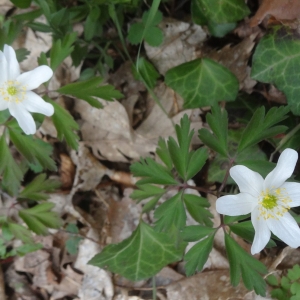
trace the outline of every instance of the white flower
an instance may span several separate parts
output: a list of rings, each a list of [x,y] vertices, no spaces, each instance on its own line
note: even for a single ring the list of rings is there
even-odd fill
[[[33,118],[29,112],[34,112],[43,114],[50,117],[54,112],[54,109],[52,105],[46,102],[38,95],[31,91],[50,79],[54,72],[47,66],[40,66],[31,71],[20,74],[20,69],[14,49],[6,44],[4,47],[4,52],[0,51],[0,110],[9,109],[10,114],[15,117],[19,125],[26,134],[34,134],[36,131],[36,126]]]
[[[265,247],[269,240],[272,232],[289,246],[296,248],[300,246],[300,230],[295,220],[288,212],[291,207],[300,206],[300,184],[292,182],[285,182],[293,173],[298,157],[297,152],[291,149],[285,149],[280,156],[276,167],[263,179],[261,175],[241,165],[234,166],[230,170],[230,174],[240,188],[240,194],[224,196],[218,199],[216,204],[216,208],[219,213],[231,216],[244,215],[251,212],[251,220],[255,230],[255,235],[251,251],[252,255],[258,253]]]

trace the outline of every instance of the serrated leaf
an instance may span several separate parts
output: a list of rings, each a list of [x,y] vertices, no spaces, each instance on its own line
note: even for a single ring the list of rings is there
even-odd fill
[[[196,11],[192,11],[193,17],[195,13],[200,13],[200,18],[204,20],[198,25],[207,25],[211,22],[218,23],[218,24],[235,22],[241,20],[251,12],[243,0],[225,0],[221,1],[215,0],[193,0],[193,7],[198,9]]]
[[[206,236],[210,235],[211,234],[216,231],[216,228],[207,227],[202,225],[190,225],[192,226],[187,226],[182,230],[181,235],[182,239],[187,242],[191,242],[198,241]]]
[[[162,138],[160,137],[158,142],[158,146],[156,150],[156,152],[159,157],[163,162],[170,171],[173,167],[173,163],[168,149],[166,141]]]
[[[49,192],[54,190],[60,187],[61,183],[59,181],[51,179],[46,179],[46,174],[40,174],[32,180],[19,194],[18,198],[23,198],[30,199],[38,201],[39,200],[46,200],[50,197],[49,196],[42,192]]]
[[[134,200],[138,200],[138,202],[145,199],[155,196],[158,196],[159,198],[166,192],[165,189],[149,184],[146,184],[142,185],[138,185],[138,189],[133,191],[133,193],[129,196]]]
[[[66,143],[73,149],[77,150],[79,137],[74,131],[79,130],[79,126],[78,125],[68,111],[65,110],[65,109],[55,102],[48,97],[45,97],[46,101],[52,104],[54,108],[55,112],[53,116],[51,117],[57,131],[57,135],[58,139],[62,141],[65,137]]]
[[[62,221],[57,213],[51,211],[54,206],[54,203],[42,203],[28,209],[24,209],[19,211],[19,215],[24,221],[31,230],[40,235],[47,235],[48,233],[47,228],[58,228],[62,225]]]
[[[291,280],[295,281],[299,279],[300,279],[300,267],[298,264],[296,265],[291,269],[289,270],[288,271],[287,277]]]
[[[144,38],[147,43],[151,46],[153,47],[157,47],[161,45],[164,39],[164,37],[163,33],[161,29],[157,27],[149,27],[149,28],[145,33]]]
[[[273,84],[286,95],[289,107],[294,114],[300,115],[300,103],[299,99],[300,87],[297,79],[299,75],[298,70],[300,67],[300,54],[299,50],[300,44],[298,33],[288,27],[278,27],[273,32],[264,36],[260,41],[255,51],[253,58],[253,62],[251,76],[254,79],[265,83],[269,83]]]
[[[283,106],[281,107],[274,107],[269,110],[265,116],[265,108],[263,107],[258,108],[253,115],[253,116],[245,129],[241,138],[238,148],[239,153],[243,151],[246,148],[254,145],[265,139],[273,137],[280,133],[282,133],[288,128],[285,126],[273,126],[286,118],[287,118],[288,108]]]
[[[160,75],[157,71],[153,65],[144,58],[140,58],[136,63],[136,69],[132,69],[134,70],[134,74],[136,79],[146,83],[148,87],[149,86],[152,90],[155,87],[157,79],[161,76]]]
[[[248,290],[254,290],[257,294],[261,296],[265,296],[266,292],[266,283],[260,274],[267,274],[267,268],[260,262],[251,256],[242,248],[237,244],[238,243],[225,232],[225,245],[229,263],[230,265],[230,274],[231,282],[233,286],[237,286],[239,283],[241,275],[245,286]]]
[[[149,157],[144,159],[142,157],[140,161],[135,163],[130,166],[130,169],[134,176],[139,177],[145,177],[137,182],[140,184],[147,184],[145,183],[160,184],[171,185],[178,184],[178,183],[173,177],[170,171],[165,167],[159,164]]]
[[[213,216],[209,210],[207,209],[210,205],[207,199],[202,197],[197,196],[192,194],[184,194],[184,202],[188,211],[193,218],[195,220],[199,223],[207,226],[210,227],[214,224],[211,219]]]
[[[107,101],[113,101],[114,98],[119,99],[123,97],[123,95],[111,85],[105,85],[99,86],[104,79],[99,77],[95,77],[90,79],[69,84],[62,87],[57,90],[57,92],[64,94],[70,95],[78,98],[87,102],[92,106],[98,108],[102,108],[102,105],[95,97],[103,99]]]
[[[14,223],[10,222],[8,223],[9,229],[17,239],[19,239],[25,243],[32,243],[33,241],[31,232],[28,229],[21,225]]]
[[[19,166],[15,161],[11,154],[7,144],[6,143],[5,138],[5,134],[3,134],[0,139],[0,174],[2,174],[2,182],[1,182],[4,189],[10,194],[14,196],[18,193],[20,187],[20,183],[23,178],[23,174]]]
[[[19,256],[23,256],[29,253],[34,252],[43,248],[43,245],[39,243],[37,244],[32,243],[28,244],[25,244],[20,246],[15,249],[14,249],[17,255]]]
[[[199,242],[195,245],[188,251],[184,257],[185,262],[186,260],[185,268],[187,276],[189,276],[193,274],[197,271],[201,271],[202,270],[205,263],[206,262],[211,251],[213,246],[214,237],[214,233],[212,235]]]
[[[180,192],[169,199],[162,204],[155,210],[154,215],[155,220],[156,218],[155,226],[155,230],[160,231],[165,231],[167,232],[170,228],[174,229],[175,228],[179,230],[185,226],[186,222],[186,214],[182,197],[184,192]]]
[[[154,197],[150,200],[143,206],[142,213],[147,213],[153,209],[154,209],[156,205],[161,197],[162,196],[157,196],[155,197]]]
[[[278,286],[278,279],[272,274],[270,275],[266,278],[267,283],[270,285],[274,286]]]
[[[100,11],[99,6],[93,6],[90,11],[86,19],[84,26],[84,37],[86,41],[90,41],[94,36],[96,32],[98,24],[97,21],[100,15]]]
[[[118,244],[113,244],[105,247],[102,252],[93,257],[89,262],[89,264],[102,268],[106,267],[112,272],[117,273],[126,278],[133,281],[136,281],[149,278],[155,275],[166,265],[181,259],[185,245],[184,243],[178,248],[174,247],[174,242],[168,234],[156,232],[153,228],[143,222],[140,223],[140,224],[130,237]]]
[[[165,83],[182,96],[184,100],[184,108],[196,108],[213,105],[218,101],[234,101],[237,95],[239,87],[238,81],[233,73],[232,73],[226,68],[210,59],[205,58],[201,59],[197,59],[187,63],[182,64],[169,70],[168,71],[165,76]]]
[[[35,139],[32,135],[25,135],[20,133],[16,130],[9,128],[9,132],[10,138],[13,143],[19,152],[31,163],[36,164],[38,163],[43,166],[43,168],[53,171],[56,171],[56,163],[51,157],[53,149],[51,145],[39,139]]]
[[[201,170],[205,163],[208,158],[208,153],[206,148],[200,148],[195,151],[191,151],[189,154],[189,162],[187,167],[186,176],[186,180],[188,180],[192,178]]]

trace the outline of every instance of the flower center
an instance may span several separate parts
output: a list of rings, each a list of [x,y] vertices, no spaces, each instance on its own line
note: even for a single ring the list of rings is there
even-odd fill
[[[278,188],[276,189],[272,189],[271,191],[267,190],[262,192],[259,201],[258,200],[260,214],[259,218],[262,217],[266,220],[271,218],[278,219],[284,215],[290,208],[289,203],[292,202],[285,188]]]
[[[266,209],[272,209],[276,207],[277,205],[277,201],[278,201],[277,197],[273,195],[267,194],[262,200],[261,205]]]
[[[21,102],[25,99],[26,89],[26,87],[24,86],[20,86],[20,83],[16,81],[12,80],[10,80],[5,82],[4,82],[0,88],[0,98],[1,96],[3,100],[10,102],[20,103]]]

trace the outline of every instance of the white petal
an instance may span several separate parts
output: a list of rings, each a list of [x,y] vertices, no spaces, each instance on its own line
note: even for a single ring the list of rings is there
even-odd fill
[[[249,213],[256,207],[258,203],[258,199],[246,193],[239,193],[241,194],[233,195],[229,195],[218,198],[216,202],[216,209],[218,213],[227,215],[231,216],[244,215]]]
[[[230,174],[231,176],[237,184],[239,186],[240,192],[244,193],[248,193],[252,195],[253,196],[258,197],[262,191],[263,189],[263,184],[264,180],[260,174],[251,170],[250,169],[246,167],[241,165],[233,166],[230,170]]]
[[[7,61],[8,65],[8,80],[15,80],[20,74],[20,69],[19,64],[17,60],[15,51],[14,50],[11,46],[5,45],[4,46],[4,51],[3,51]]]
[[[287,212],[284,215],[277,220],[273,218],[271,218],[266,221],[270,230],[279,238],[288,245],[292,247],[292,248],[296,248],[300,246],[300,229],[294,218]]]
[[[290,182],[285,182],[281,187],[281,189],[285,189],[282,191],[284,192],[283,196],[284,196],[286,192],[288,196],[292,201],[287,204],[291,207],[295,207],[300,206],[300,183]]]
[[[269,229],[267,224],[263,217],[261,217],[259,211],[258,207],[256,207],[253,211],[251,215],[251,220],[255,230],[255,234],[253,243],[251,249],[252,256],[253,255],[257,253],[258,253],[262,250],[263,250],[266,245],[270,239],[271,233],[270,229]]]
[[[52,77],[53,73],[52,69],[49,67],[44,65],[38,67],[31,71],[23,73],[24,74],[19,75],[16,79],[20,84],[26,86],[26,91],[32,90],[38,87],[43,83],[46,82]]]
[[[3,52],[1,50],[0,52],[0,84],[2,84],[2,83],[7,81],[8,75],[8,66],[6,58]]]
[[[38,113],[45,114],[43,115],[49,116],[53,115],[54,111],[54,110],[53,106],[49,103],[45,102],[42,98],[33,92],[31,91],[27,91],[26,94],[25,99],[22,103],[28,111]]]
[[[298,157],[298,155],[296,151],[292,149],[286,148],[282,153],[279,158],[278,162],[276,166],[267,176],[265,180],[264,187],[266,189],[272,189],[280,187],[292,174],[294,170]]]
[[[34,134],[36,131],[36,126],[32,116],[31,115],[25,108],[22,103],[14,103],[10,102],[9,105],[9,110],[12,116],[15,117],[19,125],[26,135],[27,134]]]
[[[1,95],[0,98],[0,111],[2,111],[8,108],[8,102],[1,99]]]

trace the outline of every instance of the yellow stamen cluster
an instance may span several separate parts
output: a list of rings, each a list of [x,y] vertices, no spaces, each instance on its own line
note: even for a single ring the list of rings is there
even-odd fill
[[[282,189],[278,188],[277,189],[273,189],[272,191],[267,190],[261,193],[261,195],[259,201],[259,206],[260,216],[264,218],[266,220],[272,218],[276,219],[277,220],[285,214],[290,208],[289,203],[293,201],[289,198],[289,197],[285,189],[281,188]]]
[[[0,88],[0,95],[5,101],[18,103],[22,102],[25,98],[26,91],[26,87],[24,86],[20,86],[20,84],[16,81],[9,80],[2,84],[2,85]]]

